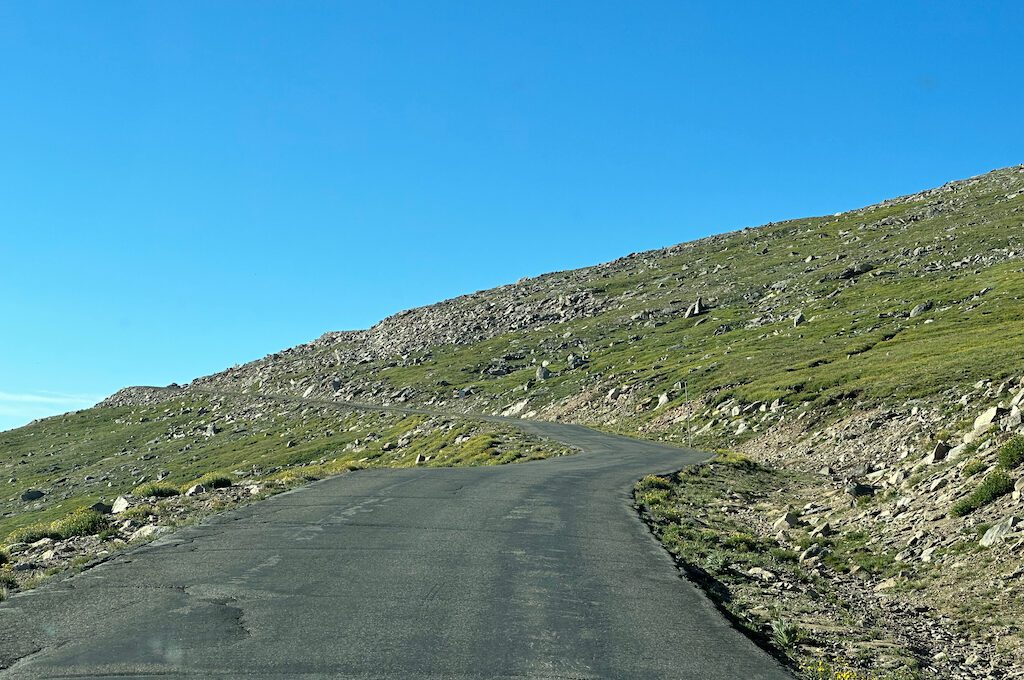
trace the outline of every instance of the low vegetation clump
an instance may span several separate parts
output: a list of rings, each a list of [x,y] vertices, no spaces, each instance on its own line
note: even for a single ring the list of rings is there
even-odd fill
[[[132,494],[139,497],[148,498],[159,498],[176,496],[180,494],[179,488],[171,484],[156,482],[150,482],[138,486],[133,489]]]
[[[233,482],[232,478],[227,475],[219,473],[210,473],[198,479],[196,483],[210,489],[226,488],[232,486]]]
[[[784,650],[788,650],[794,647],[804,636],[803,632],[798,625],[784,616],[779,614],[771,621],[770,626],[772,638],[777,647]]]
[[[14,531],[9,536],[9,540],[13,543],[25,543],[30,544],[43,539],[48,538],[56,540],[60,539],[60,535],[53,529],[51,524],[38,524],[26,526]]]
[[[922,676],[918,670],[905,668],[897,670],[876,672],[855,668],[847,664],[830,662],[822,659],[805,663],[799,666],[802,676],[810,680],[919,680]]]
[[[999,465],[1003,468],[1009,470],[1015,469],[1024,462],[1024,436],[1017,435],[1008,441],[1000,450],[998,454]]]
[[[980,459],[976,459],[967,463],[963,468],[962,473],[964,477],[971,477],[976,475],[981,472],[985,471],[989,466],[986,462]]]
[[[45,538],[56,540],[61,540],[74,537],[96,534],[107,527],[108,523],[104,515],[89,508],[78,508],[64,517],[47,524],[32,525],[16,530],[10,534],[9,540],[16,543],[33,543]]]
[[[991,503],[1000,497],[1013,491],[1014,481],[1003,472],[998,470],[987,475],[980,485],[969,495],[954,505],[950,513],[954,517],[961,517],[969,514]]]
[[[141,505],[133,506],[124,511],[120,516],[126,519],[143,520],[147,518],[158,514],[156,507],[150,504],[139,504]]]
[[[107,527],[108,521],[104,515],[94,510],[87,508],[79,508],[63,518],[52,523],[52,528],[59,534],[61,539],[95,534]]]

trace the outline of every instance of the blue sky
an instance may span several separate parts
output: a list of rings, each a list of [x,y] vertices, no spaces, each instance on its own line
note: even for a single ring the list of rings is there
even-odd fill
[[[553,270],[573,268],[714,233],[789,217],[832,213],[1022,161],[1024,3],[1015,2],[514,2],[179,2],[0,2],[0,429],[87,404],[125,385],[182,382],[313,338],[328,330],[365,327],[395,311]]]

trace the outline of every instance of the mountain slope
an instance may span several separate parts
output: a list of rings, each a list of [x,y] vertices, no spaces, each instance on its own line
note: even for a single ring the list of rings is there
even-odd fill
[[[567,399],[589,394],[602,397],[617,386],[632,406],[667,393],[670,407],[682,404],[681,381],[687,381],[695,394],[715,393],[717,398],[818,406],[861,399],[872,401],[929,397],[982,380],[1011,375],[1020,356],[1017,315],[1024,286],[1020,274],[1024,243],[1024,172],[1012,168],[832,217],[788,221],[631,256],[597,267],[552,274],[395,315],[367,331],[327,334],[316,341],[197,381],[201,386],[393,403],[423,403],[454,410],[497,412],[527,397],[529,411],[556,416],[573,414],[575,406]],[[592,398],[593,406],[572,417],[602,424],[625,420],[621,427],[630,431],[652,417],[649,409],[638,416]],[[686,318],[698,298],[709,311]],[[553,376],[538,381],[538,370],[545,361]]]

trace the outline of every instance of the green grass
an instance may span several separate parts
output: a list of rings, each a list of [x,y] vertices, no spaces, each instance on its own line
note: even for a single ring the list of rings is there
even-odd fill
[[[52,523],[52,528],[59,534],[60,538],[64,539],[76,536],[83,536],[95,534],[107,527],[108,523],[107,518],[99,512],[85,508],[79,508],[63,518]]]
[[[151,516],[158,515],[159,513],[157,507],[151,504],[145,503],[130,507],[118,516],[126,519],[143,520]]]
[[[998,461],[1000,466],[1005,469],[1010,470],[1014,469],[1024,463],[1024,437],[1017,435],[1004,444],[1000,449],[998,455]]]
[[[986,462],[980,459],[976,459],[968,462],[964,467],[962,471],[963,477],[971,477],[986,470],[990,465]]]
[[[232,478],[226,474],[216,473],[209,473],[201,477],[193,483],[182,486],[186,489],[194,484],[198,484],[208,489],[226,488],[232,486],[233,482]]]
[[[87,508],[79,508],[48,524],[39,524],[26,526],[13,532],[9,535],[9,540],[15,543],[33,543],[44,538],[59,540],[80,536],[95,534],[106,528],[108,524],[106,517],[100,513]]]
[[[179,495],[180,491],[178,487],[172,484],[156,482],[149,482],[135,487],[132,491],[133,495],[144,498],[164,498]]]
[[[987,475],[980,485],[965,498],[955,504],[950,511],[952,517],[961,517],[971,513],[991,503],[1002,496],[1012,492],[1014,487],[1014,481],[1003,472],[997,470]]]

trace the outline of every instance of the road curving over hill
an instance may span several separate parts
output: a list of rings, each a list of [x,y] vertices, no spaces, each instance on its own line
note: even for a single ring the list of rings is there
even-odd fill
[[[780,665],[729,624],[696,588],[680,577],[670,557],[642,525],[631,506],[631,484],[644,474],[668,472],[703,459],[706,454],[602,433],[576,425],[516,421],[524,429],[583,449],[580,455],[498,467],[365,470],[325,480],[210,519],[113,558],[77,576],[47,584],[0,604],[0,658],[18,659],[0,678],[110,678],[143,677],[432,679],[447,678],[659,678],[709,680],[771,680],[791,677]]]

